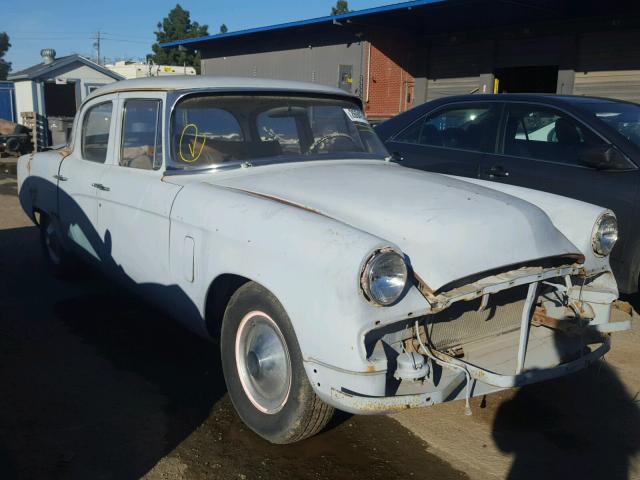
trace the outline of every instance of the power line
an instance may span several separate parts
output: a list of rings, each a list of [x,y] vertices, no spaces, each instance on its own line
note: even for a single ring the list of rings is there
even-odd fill
[[[128,35],[124,35],[117,33],[116,34],[107,32],[102,32],[102,35],[107,36],[111,36],[111,37],[128,39],[135,40],[146,40],[149,38],[148,36],[144,37],[136,37]]]
[[[87,38],[92,40],[97,41],[97,35],[93,35],[88,37],[83,35],[57,36],[35,37],[11,37],[11,40],[27,40],[48,41],[67,40],[80,39]],[[100,33],[100,41],[109,41],[131,43],[147,44],[151,44],[155,41],[153,39],[143,40],[134,39],[123,37],[119,38],[105,37],[103,33]]]
[[[104,38],[103,36],[103,40],[108,41],[120,42],[129,43],[133,43],[144,44],[149,45],[154,43],[154,41],[152,40],[145,41],[133,40],[124,39]]]
[[[88,38],[84,35],[68,35],[66,36],[53,36],[31,37],[22,37],[10,36],[10,41],[17,40],[60,40],[67,39]]]
[[[14,30],[10,29],[8,32],[9,36],[13,37],[12,33],[9,32],[17,33],[18,35],[23,34],[28,34],[26,35],[37,33],[35,34],[40,34],[44,31],[42,29],[38,30]],[[69,30],[47,30],[48,33],[59,34],[68,34]],[[80,34],[84,35],[96,33],[93,31],[75,31],[75,34]]]

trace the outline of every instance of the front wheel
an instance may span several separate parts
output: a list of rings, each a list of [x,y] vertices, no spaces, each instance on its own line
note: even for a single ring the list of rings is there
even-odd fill
[[[240,417],[256,433],[271,442],[281,444],[291,443],[310,437],[324,428],[333,415],[333,408],[322,401],[314,392],[303,366],[302,355],[292,326],[284,309],[270,291],[253,282],[248,282],[237,290],[231,299],[225,312],[221,334],[221,350],[223,371],[231,400]]]

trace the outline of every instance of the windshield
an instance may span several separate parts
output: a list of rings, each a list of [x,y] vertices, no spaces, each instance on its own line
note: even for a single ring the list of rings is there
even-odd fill
[[[640,106],[634,104],[607,102],[600,102],[598,103],[590,103],[584,104],[584,107],[593,114],[596,118],[612,127],[634,144],[640,149]]]
[[[286,161],[297,161],[313,158],[385,158],[388,153],[359,108],[356,103],[346,100],[318,97],[256,95],[235,96],[207,95],[190,96],[178,103],[174,112],[171,128],[172,168],[205,168],[230,162],[241,162],[268,158]]]

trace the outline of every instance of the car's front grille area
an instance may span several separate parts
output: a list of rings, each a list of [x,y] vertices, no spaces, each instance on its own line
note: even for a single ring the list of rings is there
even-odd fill
[[[478,311],[481,305],[481,298],[470,301],[458,301],[445,310],[427,317],[426,322],[431,345],[440,351],[444,351],[473,342],[510,332],[520,328],[522,312],[524,307],[528,286],[524,285],[499,292],[490,296],[486,306],[482,311]]]

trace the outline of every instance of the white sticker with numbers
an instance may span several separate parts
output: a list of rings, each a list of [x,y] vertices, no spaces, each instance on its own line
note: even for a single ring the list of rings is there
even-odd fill
[[[359,123],[363,123],[368,125],[369,123],[361,110],[357,109],[353,109],[345,108],[343,110],[349,119],[354,122]]]

